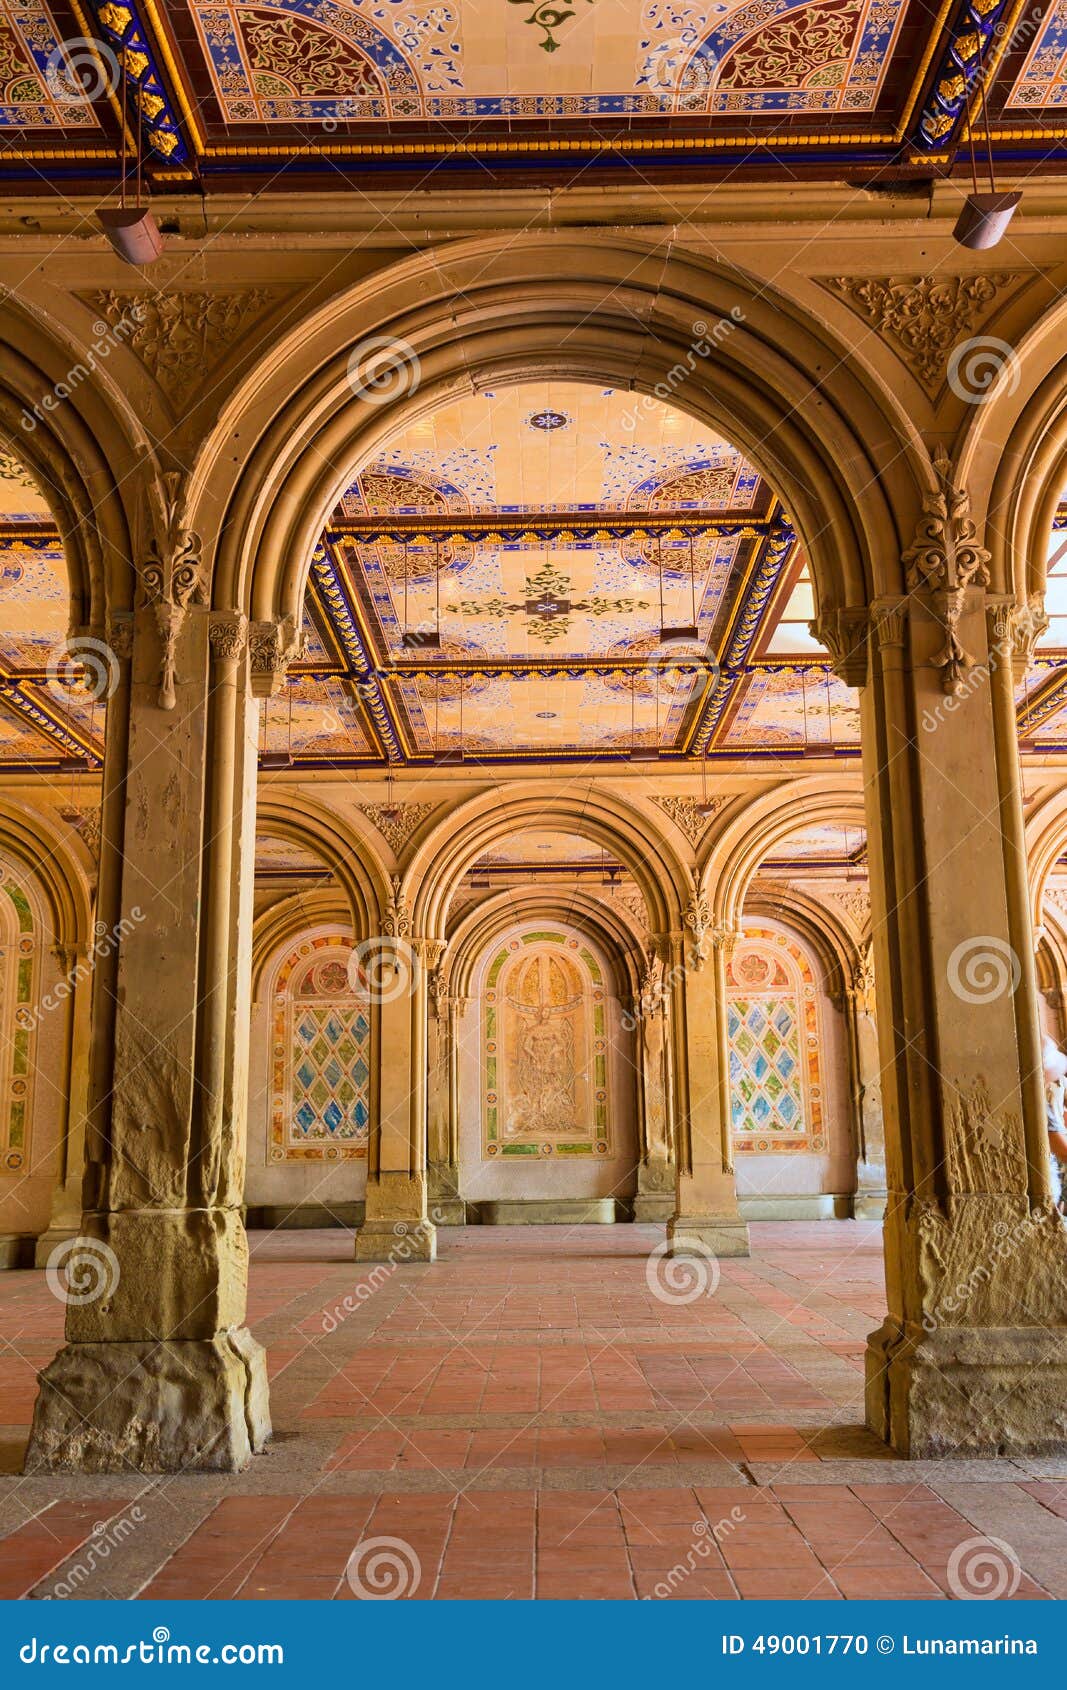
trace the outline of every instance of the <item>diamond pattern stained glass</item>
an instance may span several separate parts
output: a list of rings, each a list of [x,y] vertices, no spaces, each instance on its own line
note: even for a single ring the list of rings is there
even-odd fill
[[[740,1151],[791,1151],[824,1149],[818,1018],[815,983],[806,957],[788,938],[770,929],[746,929],[729,964],[727,1017],[732,1128],[735,1146]]]
[[[370,1004],[358,979],[353,985],[347,974],[352,942],[342,935],[328,934],[307,938],[285,960],[275,982],[273,1033],[273,1110],[269,1160],[330,1160],[365,1156],[369,1124]]]

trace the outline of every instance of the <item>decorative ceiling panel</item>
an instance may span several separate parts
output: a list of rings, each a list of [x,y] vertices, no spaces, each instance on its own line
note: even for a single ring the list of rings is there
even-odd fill
[[[29,192],[49,189],[31,161],[58,156],[64,176],[118,177],[121,63],[130,79],[149,177],[173,192],[227,191],[255,183],[286,190],[307,180],[334,189],[338,160],[420,181],[428,167],[491,187],[529,169],[607,179],[633,167],[709,174],[778,165],[790,174],[852,168],[912,174],[917,166],[951,166],[964,135],[966,110],[979,63],[993,64],[997,146],[1006,158],[1033,156],[1031,123],[1047,114],[1042,134],[1054,151],[1064,135],[1055,127],[1064,93],[1063,0],[1056,1],[1035,42],[1003,27],[1012,0],[965,0],[952,8],[916,0],[723,0],[710,7],[671,0],[360,0],[78,0],[0,0],[0,130],[18,131],[23,180]],[[1011,129],[1012,113],[1028,120],[1026,130]]]
[[[856,747],[859,743],[859,694],[839,681],[826,666],[792,666],[779,668],[762,667],[753,671],[739,683],[737,699],[728,718],[728,725],[717,741],[717,749],[751,750],[778,747],[796,750],[815,745],[821,748]]]
[[[537,0],[463,0],[463,4],[346,4],[336,0],[259,0],[253,5],[194,2],[189,6],[224,120],[231,125],[510,118],[616,117],[622,115],[868,111],[876,105],[904,8],[895,0],[825,0],[819,5],[791,6],[785,0],[744,0],[703,9],[664,0],[602,0],[581,10],[537,4]]]
[[[362,475],[345,499],[343,514],[355,515],[369,508],[425,512],[439,509],[531,513],[560,509],[599,513],[665,508],[752,512],[761,493],[758,472],[732,447],[682,411],[651,397],[569,382],[522,383],[450,403],[406,428]]]

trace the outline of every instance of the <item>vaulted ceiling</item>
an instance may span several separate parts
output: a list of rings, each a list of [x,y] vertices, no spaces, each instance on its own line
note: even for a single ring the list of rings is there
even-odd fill
[[[345,188],[349,171],[402,181],[426,174],[520,182],[532,172],[603,173],[637,161],[643,171],[700,174],[723,169],[863,176],[881,170],[918,176],[951,167],[966,138],[966,110],[981,66],[992,74],[990,109],[996,152],[1005,160],[1055,162],[1066,143],[1067,23],[1058,0],[1024,9],[1008,0],[823,0],[720,0],[706,7],[675,0],[254,0],[69,0],[0,0],[0,126],[7,134],[7,167],[30,190],[55,182],[105,185],[117,175],[124,129],[132,152],[139,132],[151,185],[175,192],[248,186]]]
[[[458,399],[399,433],[346,489],[314,550],[307,593],[303,650],[279,695],[261,704],[260,750],[277,767],[421,766],[554,760],[573,767],[643,760],[685,764],[859,756],[858,695],[837,679],[808,628],[814,605],[803,549],[774,491],[737,450],[676,408],[650,398],[585,384],[538,381]],[[0,458],[0,768],[93,768],[103,755],[105,679],[66,657],[68,601],[62,546],[42,496],[20,462]],[[1036,751],[1067,751],[1067,505],[1050,539],[1049,630],[1017,692],[1020,737]]]

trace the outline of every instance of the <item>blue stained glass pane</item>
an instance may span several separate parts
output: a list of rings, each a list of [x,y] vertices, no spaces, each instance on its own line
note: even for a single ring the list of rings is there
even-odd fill
[[[343,1122],[344,1116],[336,1102],[331,1101],[327,1106],[324,1112],[324,1119],[326,1124],[331,1131],[336,1131]]]
[[[306,1132],[315,1124],[315,1112],[309,1104],[304,1102],[296,1112],[295,1119],[297,1124]]]
[[[782,1077],[787,1079],[791,1077],[796,1068],[796,1063],[788,1052],[784,1051],[780,1054],[776,1064],[777,1068]]]
[[[304,1088],[310,1088],[315,1078],[315,1068],[305,1059],[296,1070],[296,1077]]]
[[[331,1087],[337,1087],[343,1078],[343,1070],[337,1061],[331,1058],[323,1070],[323,1077]]]
[[[769,1070],[769,1065],[762,1053],[757,1053],[756,1057],[752,1065],[752,1070],[754,1074],[758,1079],[762,1080]]]
[[[356,1104],[354,1111],[355,1124],[361,1129],[365,1128],[369,1119],[369,1111],[361,1099]]]
[[[299,1026],[298,1031],[302,1039],[310,1043],[315,1037],[318,1030],[314,1021],[310,1017],[306,1017],[301,1022]]]
[[[369,1077],[369,1070],[367,1065],[361,1057],[353,1067],[352,1075],[357,1085],[361,1087],[365,1085]]]

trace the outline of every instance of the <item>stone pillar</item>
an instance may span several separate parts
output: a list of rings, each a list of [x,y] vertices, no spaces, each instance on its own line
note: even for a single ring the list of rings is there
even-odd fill
[[[109,702],[97,918],[119,942],[97,965],[93,993],[82,1246],[68,1265],[67,1345],[42,1373],[26,1471],[239,1471],[270,1434],[264,1352],[244,1327],[248,1249],[242,1222],[254,818],[255,728],[244,617],[212,614],[200,605],[201,575],[194,536],[173,529],[165,552],[141,570],[142,603],[108,634],[120,661],[120,684]]]
[[[428,979],[444,948],[438,942],[410,939],[410,918],[400,898],[399,887],[395,887],[377,964],[376,1063],[378,1075],[377,1110],[373,1110],[369,1137],[366,1218],[355,1239],[356,1261],[433,1261],[436,1255],[436,1230],[428,1215],[427,1146]]]
[[[721,1256],[743,1256],[749,1254],[748,1229],[738,1210],[732,1151],[726,1013],[725,953],[729,935],[710,929],[705,899],[695,898],[686,916],[688,935],[673,934],[657,945],[670,985],[670,1026],[675,1097],[676,1206],[667,1228],[673,1254],[684,1255],[686,1239]]]
[[[65,975],[67,1012],[64,1036],[64,1125],[60,1146],[48,1228],[36,1238],[35,1267],[46,1267],[54,1250],[80,1234],[81,1226],[90,1036],[90,1007],[92,972],[86,948],[65,944],[56,950]]]
[[[876,1013],[875,1009],[873,964],[869,950],[845,992],[845,1010],[848,1027],[849,1064],[853,1105],[857,1159],[856,1186],[852,1203],[853,1218],[861,1220],[883,1220],[886,1204],[885,1141]]]
[[[845,678],[862,685],[863,738],[889,1193],[885,1221],[888,1317],[867,1344],[867,1424],[902,1454],[915,1457],[1047,1453],[1067,1451],[1067,1229],[1051,1207],[1011,661],[1035,618],[988,592],[987,558],[941,454],[938,492],[930,494],[918,539],[905,555],[907,596],[873,606],[869,642],[852,613],[840,613],[829,635]]]
[[[466,1219],[465,1206],[459,1194],[457,1088],[457,1002],[447,995],[442,969],[438,967],[433,976],[428,1036],[428,1203],[436,1224],[463,1225]]]
[[[634,1026],[640,1158],[633,1216],[635,1223],[669,1222],[675,1207],[675,1172],[673,1160],[673,1100],[671,1096],[669,1002],[660,959],[654,958],[644,974],[639,994],[634,1000],[631,1018]]]

